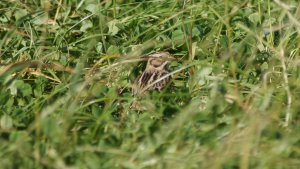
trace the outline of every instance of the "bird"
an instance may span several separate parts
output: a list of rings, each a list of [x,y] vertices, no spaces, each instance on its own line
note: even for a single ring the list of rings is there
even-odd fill
[[[157,52],[155,53],[145,57],[148,61],[145,69],[141,75],[137,77],[134,84],[132,88],[132,95],[135,96],[139,95],[143,95],[145,91],[154,90],[161,92],[167,85],[171,79],[171,76],[167,74],[169,74],[169,66],[171,62],[176,59],[168,52]]]

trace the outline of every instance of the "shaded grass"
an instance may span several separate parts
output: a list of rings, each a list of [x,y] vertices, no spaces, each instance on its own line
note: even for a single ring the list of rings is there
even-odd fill
[[[0,1],[1,38],[0,99],[0,163],[3,168],[241,168],[299,168],[299,118],[298,114],[299,72],[299,4],[295,1],[284,2],[278,1],[195,1],[121,1],[39,1]],[[146,107],[145,111],[138,113],[129,108],[134,99],[131,95],[131,86],[135,78],[141,73],[145,66],[139,57],[161,50],[167,50],[179,60],[171,64],[174,87],[161,93],[149,92],[141,102]]]

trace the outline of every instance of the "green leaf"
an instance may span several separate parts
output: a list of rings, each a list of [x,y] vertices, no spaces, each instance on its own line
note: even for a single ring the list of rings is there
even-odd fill
[[[85,20],[82,24],[81,29],[80,27],[80,31],[85,32],[88,28],[92,28],[93,27],[93,23],[89,20]]]
[[[32,89],[30,85],[29,84],[25,84],[21,86],[20,89],[23,95],[24,96],[28,96],[32,94]]]
[[[13,120],[9,115],[3,114],[5,115],[1,116],[0,123],[0,127],[3,129],[11,129],[13,126]]]
[[[258,13],[252,13],[252,14],[248,16],[249,20],[255,25],[257,25],[259,23],[260,19],[260,17]]]
[[[98,9],[96,4],[89,4],[85,7],[85,11],[86,10],[94,14],[98,12]]]
[[[27,10],[23,9],[20,9],[16,11],[14,17],[15,15],[15,17],[17,21],[20,20],[20,19],[28,14]]]
[[[93,95],[95,97],[100,97],[104,92],[105,94],[106,86],[100,83],[97,83],[93,85],[91,91],[91,95]]]
[[[45,13],[37,16],[36,16],[34,20],[33,21],[34,24],[39,25],[46,24],[48,22],[48,18],[49,19],[47,14]]]
[[[263,70],[267,70],[269,67],[267,62],[263,62],[262,66],[261,64],[261,69]]]
[[[119,29],[116,25],[118,22],[119,24],[119,21],[115,19],[107,23],[109,29],[108,34],[112,35],[112,36],[116,35],[119,31]]]
[[[96,46],[96,49],[97,53],[102,54],[103,52],[103,43],[102,42],[98,42]]]
[[[198,28],[194,27],[192,30],[192,36],[195,37],[199,36],[200,34],[200,32]]]
[[[11,92],[12,95],[16,96],[19,93],[17,92],[21,92],[23,95],[24,96],[28,96],[32,94],[32,89],[30,85],[25,83],[21,80],[15,80],[10,86],[9,88]]]
[[[212,67],[206,67],[204,68],[199,72],[197,76],[198,80],[198,85],[202,86],[202,85],[206,84],[207,78],[212,72]]]
[[[18,80],[17,80],[13,82],[9,87],[11,95],[16,96],[17,94],[17,84]]]
[[[107,53],[107,54],[111,55],[118,54],[120,53],[119,48],[116,46],[112,45],[108,48]]]
[[[14,104],[14,99],[15,98],[11,97],[7,100],[5,105],[8,107],[12,107]]]
[[[177,40],[183,40],[184,36],[184,35],[183,31],[179,29],[180,30],[174,30],[176,31],[172,32],[172,39],[176,41]]]

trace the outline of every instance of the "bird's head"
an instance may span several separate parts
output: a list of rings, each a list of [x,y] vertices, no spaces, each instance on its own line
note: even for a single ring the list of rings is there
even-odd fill
[[[173,60],[175,60],[175,58],[168,52],[158,52],[160,53],[155,53],[148,56],[147,55],[148,60],[146,70],[147,68],[149,69],[153,68],[159,70],[167,70],[168,68],[168,67]]]

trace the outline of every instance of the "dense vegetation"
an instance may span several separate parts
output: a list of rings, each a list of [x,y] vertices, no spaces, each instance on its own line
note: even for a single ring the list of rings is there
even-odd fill
[[[297,0],[226,0],[222,1],[212,0],[103,0],[0,0],[0,93],[0,168],[58,168],[87,168],[91,169],[106,168],[136,169],[140,168],[181,169],[215,168],[234,169],[260,168],[287,169],[299,168],[300,164],[300,70],[299,66],[300,32],[300,6]],[[141,112],[130,109],[130,105],[136,98],[131,96],[131,87],[135,78],[145,69],[145,62],[139,58],[157,51],[168,51],[178,59],[170,65],[174,86],[160,93],[153,91],[138,101],[145,107]]]

